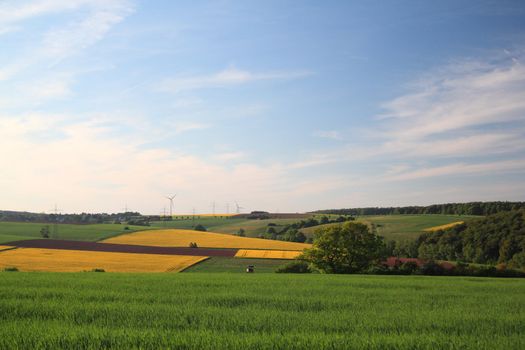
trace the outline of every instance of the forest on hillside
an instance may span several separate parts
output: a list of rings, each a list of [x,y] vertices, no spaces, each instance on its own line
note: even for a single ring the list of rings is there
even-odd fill
[[[312,213],[346,215],[358,216],[365,215],[379,215],[412,214],[432,214],[455,215],[474,215],[485,216],[502,212],[523,209],[525,209],[525,202],[514,202],[494,201],[492,202],[479,202],[457,203],[436,204],[427,206],[386,207],[346,208],[348,209],[329,209],[316,211]]]
[[[525,210],[513,210],[492,215],[482,218],[469,220],[464,223],[445,230],[423,233],[416,242],[419,257],[427,259],[461,261],[485,264],[506,264],[512,268],[525,268]]]

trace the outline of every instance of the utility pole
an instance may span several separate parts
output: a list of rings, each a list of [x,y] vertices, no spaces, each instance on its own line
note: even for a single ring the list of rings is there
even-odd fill
[[[52,211],[53,211],[55,215],[55,219],[53,225],[53,238],[57,239],[58,237],[58,214],[60,210],[61,209],[58,209],[56,202],[54,208]]]
[[[163,227],[166,228],[166,207],[164,206],[162,213],[161,211],[162,217]]]

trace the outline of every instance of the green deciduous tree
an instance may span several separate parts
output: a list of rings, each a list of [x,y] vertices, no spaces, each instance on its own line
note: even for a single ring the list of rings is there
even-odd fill
[[[50,230],[49,226],[46,225],[41,228],[40,233],[43,238],[49,238],[50,236]]]
[[[322,228],[318,230],[312,248],[306,250],[301,258],[311,263],[319,270],[326,273],[354,273],[363,271],[383,258],[384,250],[384,244],[382,238],[372,233],[370,233],[367,226],[361,223],[345,222],[347,223]]]
[[[194,230],[199,231],[207,231],[207,230],[203,225],[199,224],[197,224],[194,228]]]

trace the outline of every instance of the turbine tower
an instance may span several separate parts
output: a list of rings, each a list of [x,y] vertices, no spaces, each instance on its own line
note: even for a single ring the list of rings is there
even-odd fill
[[[174,217],[172,216],[173,208],[173,202],[174,198],[178,195],[176,194],[175,194],[171,196],[166,196],[166,200],[167,198],[170,202],[170,220]]]
[[[239,214],[240,214],[240,210],[242,209],[246,209],[240,206],[239,205],[236,201],[235,203],[236,207],[236,213]]]

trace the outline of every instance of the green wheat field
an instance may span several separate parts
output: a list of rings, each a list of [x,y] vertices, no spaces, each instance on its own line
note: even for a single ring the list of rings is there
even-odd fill
[[[151,349],[164,348],[199,349],[231,348],[238,349],[363,349],[525,349],[525,281],[516,279],[408,276],[310,275],[199,273],[168,274],[46,273],[2,272],[0,276],[0,348],[63,349]]]

